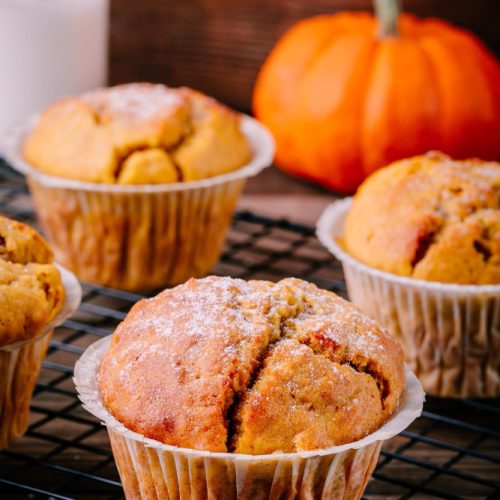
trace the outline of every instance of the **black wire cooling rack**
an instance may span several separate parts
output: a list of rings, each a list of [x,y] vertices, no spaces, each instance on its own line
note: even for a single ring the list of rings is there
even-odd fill
[[[122,490],[105,429],[90,415],[82,409],[72,383],[73,365],[86,347],[98,339],[109,334],[130,308],[142,296],[117,290],[85,285],[82,304],[77,314],[56,331],[40,376],[31,405],[30,427],[25,436],[0,453],[0,497],[9,499],[24,498],[88,499],[93,498],[122,498]],[[442,400],[430,398],[421,417],[407,431],[385,443],[376,471],[366,490],[365,497],[373,499],[384,498],[500,498],[500,400]],[[236,213],[223,256],[215,273],[244,278],[259,278],[275,280],[291,275],[302,277],[345,296],[345,286],[340,265],[319,245],[312,228],[286,221],[270,219],[245,212]],[[24,180],[7,167],[0,165],[0,213],[33,224],[34,217]]]

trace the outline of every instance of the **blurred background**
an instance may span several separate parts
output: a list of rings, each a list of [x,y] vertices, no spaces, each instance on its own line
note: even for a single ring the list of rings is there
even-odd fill
[[[373,11],[374,0],[70,0],[0,0],[0,61],[4,70],[0,84],[0,135],[63,95],[74,95],[103,85],[140,81],[161,82],[175,87],[183,85],[195,88],[241,111],[250,113],[252,92],[259,69],[274,45],[285,32],[300,20],[319,14],[331,14],[341,11]],[[312,222],[335,193],[272,168],[248,182],[239,207],[260,211],[272,211],[271,215],[286,216],[292,213]],[[467,29],[480,38],[493,53],[500,55],[500,0],[402,0],[403,10],[424,18],[437,17]],[[471,86],[471,96],[479,90]],[[477,140],[471,138],[469,142],[476,144]]]
[[[335,12],[341,10],[372,10],[372,0],[187,0],[177,1],[155,0],[111,0],[110,51],[110,80],[111,84],[141,80],[164,82],[174,86],[187,85],[203,91],[240,110],[249,111],[252,89],[259,67],[280,36],[298,20],[318,14]],[[500,51],[500,0],[403,0],[404,10],[423,17],[439,17],[473,31],[498,55]]]
[[[319,14],[332,13],[343,10],[373,10],[373,0],[190,0],[176,1],[154,0],[111,0],[109,80],[112,84],[141,80],[164,82],[172,86],[187,85],[198,89],[241,111],[250,112],[252,89],[260,66],[280,36],[298,20]],[[272,211],[271,215],[285,215],[296,212],[296,206],[301,205],[304,221],[314,220],[331,198],[331,194],[321,187],[295,179],[274,168],[249,181],[240,205],[251,210]],[[493,52],[500,54],[500,0],[403,0],[403,9],[422,17],[438,17],[470,30],[480,37]],[[263,198],[269,198],[273,202],[263,206]]]

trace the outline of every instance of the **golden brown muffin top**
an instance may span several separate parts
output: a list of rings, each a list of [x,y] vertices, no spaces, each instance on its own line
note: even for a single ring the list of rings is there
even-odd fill
[[[461,284],[500,284],[500,163],[476,160],[454,161],[438,152],[399,161],[375,173],[366,180],[355,195],[352,206],[346,218],[344,233],[341,243],[352,256],[369,266],[392,273],[432,281]]]
[[[376,430],[396,409],[404,384],[403,353],[399,344],[353,305],[332,293],[301,280],[290,278],[278,282],[250,281],[212,276],[201,280],[193,280],[136,304],[115,332],[110,346],[101,363],[99,377],[102,399],[106,408],[129,429],[167,444],[208,451],[259,454],[319,449],[354,441]]]
[[[240,129],[240,116],[209,97],[188,88],[173,89],[160,84],[135,83],[100,89],[83,95],[58,101],[44,112],[24,144],[24,155],[27,161],[40,170],[57,176],[92,182],[128,184],[156,184],[195,180],[222,174],[239,168],[250,160],[251,152],[247,141]]]
[[[53,265],[53,254],[45,240],[34,230],[25,224],[0,216],[0,347],[16,342],[32,338],[41,333],[43,329],[57,314],[61,309],[64,297],[64,293],[58,269]]]

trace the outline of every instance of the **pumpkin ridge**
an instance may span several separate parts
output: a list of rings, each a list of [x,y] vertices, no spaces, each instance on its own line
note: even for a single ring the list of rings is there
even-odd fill
[[[331,50],[334,44],[339,43],[336,36],[332,36],[324,45],[321,50],[316,53],[314,60],[308,62],[307,66],[304,69],[301,76],[305,77],[312,67],[319,63],[323,56],[330,50]],[[366,35],[362,36],[359,34],[349,34],[346,36],[356,38],[368,38]],[[373,42],[375,44],[378,42],[374,39]],[[332,43],[333,40],[335,43]]]
[[[370,65],[366,74],[365,84],[363,88],[362,99],[363,104],[360,108],[361,114],[359,122],[360,128],[358,146],[359,144],[359,168],[360,166],[359,184],[362,182],[367,166],[364,153],[364,143],[366,139],[365,134],[367,126],[366,119],[367,121],[367,108],[366,103],[372,83],[372,77],[375,65],[377,51],[379,51],[384,40],[378,39],[374,45],[370,61]]]
[[[498,117],[494,117],[495,97],[500,107],[500,100],[492,90],[492,86],[483,71],[477,71],[477,66],[479,62],[479,57],[484,55],[483,47],[478,45],[475,40],[471,40],[464,32],[453,32],[449,30],[437,38],[437,42],[448,49],[452,55],[460,52],[460,60],[450,57],[450,62],[458,66],[459,71],[468,75],[465,92],[471,104],[465,109],[463,101],[459,109],[469,111],[468,115],[462,116],[463,127],[469,131],[470,142],[481,145],[481,158],[485,160],[495,159],[495,150],[498,156],[498,145],[500,141],[499,127],[495,127],[495,122],[498,123]],[[474,151],[469,143],[463,144],[462,142],[456,144],[455,149],[444,150],[444,152],[458,158],[462,158],[474,156]],[[495,85],[500,86],[500,72],[496,77]]]
[[[421,38],[419,36],[415,42],[418,49],[422,56],[422,58],[427,66],[427,71],[431,76],[428,80],[428,84],[432,85],[435,98],[434,101],[435,109],[432,116],[433,126],[437,128],[437,133],[431,134],[433,136],[428,146],[428,150],[441,150],[443,141],[442,136],[442,130],[440,124],[440,120],[442,104],[441,93],[438,81],[438,74],[436,62],[426,48],[421,42]]]
[[[346,88],[342,94],[336,107],[329,111],[335,111],[335,115],[344,113],[347,106],[350,110],[351,116],[355,116],[356,129],[358,130],[362,123],[363,103],[366,93],[373,63],[373,57],[379,41],[367,34],[350,34],[338,39],[321,54],[308,69],[309,72],[328,64],[328,52],[334,50],[336,45],[346,43],[346,39],[353,41],[359,41],[357,48],[357,59],[363,55],[364,65],[358,63],[353,65],[345,78],[346,82]],[[335,184],[349,185],[351,190],[362,181],[359,165],[363,161],[359,153],[357,157],[352,159],[352,167],[342,175],[337,175],[334,180]],[[325,153],[326,149],[322,148],[316,155],[308,154],[308,161],[319,164],[328,164],[332,162]],[[326,177],[333,179],[331,173],[327,171],[322,173],[311,168],[307,177],[317,182],[324,182]],[[360,152],[361,146],[361,138],[358,132],[348,134],[349,140],[352,144],[352,148]],[[309,82],[308,75],[304,74],[298,94],[301,97],[308,94],[303,88],[305,84]],[[349,105],[349,101],[353,101],[353,89],[351,84],[355,82],[362,82],[361,89],[356,87],[355,94],[356,107]],[[303,136],[304,129],[299,126],[296,130],[297,134]],[[342,141],[342,137],[334,137],[332,138]],[[312,123],[309,123],[307,129],[311,128]],[[376,27],[372,20],[372,28]],[[326,120],[324,115],[321,120]],[[301,98],[300,103],[305,99]]]
[[[339,24],[347,15],[339,16],[324,14],[307,19],[301,21],[287,31],[283,36],[282,40],[274,47],[269,56],[268,60],[265,61],[260,73],[257,78],[253,98],[253,107],[255,116],[266,124],[266,120],[261,106],[267,110],[267,104],[264,106],[260,101],[269,102],[269,93],[267,89],[267,81],[274,78],[273,71],[270,71],[269,67],[274,65],[280,67],[283,63],[284,55],[281,46],[300,36],[304,36],[304,31],[309,31],[313,25],[322,21],[329,23]],[[300,81],[310,65],[331,43],[332,39],[337,36],[337,32],[330,32],[318,46],[312,49],[305,62],[300,66],[294,61],[296,72],[295,77]],[[276,153],[276,161],[286,166],[287,170],[299,176],[301,176],[300,172],[295,172],[294,164],[288,160],[288,154],[282,157],[280,145],[282,141],[287,143],[290,136],[294,136],[294,130],[291,126],[287,135],[281,130],[282,126],[276,124],[276,140],[278,147]],[[286,114],[282,113],[282,117],[287,116],[291,125],[297,118],[297,109],[295,103],[287,109]],[[283,112],[284,102],[280,95],[279,104],[280,111]],[[299,90],[300,85],[296,83],[296,94],[301,92]],[[303,175],[302,177],[312,179],[308,175]]]
[[[369,60],[369,66],[366,68],[364,82],[360,96],[360,100],[362,104],[359,108],[359,115],[358,120],[359,134],[357,142],[359,171],[356,184],[360,184],[364,177],[363,173],[366,167],[363,152],[364,133],[366,122],[366,102],[371,84],[373,71],[376,58],[376,52],[379,50],[382,40],[376,39],[372,47],[371,56]]]

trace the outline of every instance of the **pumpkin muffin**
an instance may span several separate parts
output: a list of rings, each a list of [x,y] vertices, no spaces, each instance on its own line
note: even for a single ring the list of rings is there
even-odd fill
[[[160,184],[201,179],[218,175],[237,169],[250,160],[251,152],[248,142],[239,127],[239,116],[207,96],[187,88],[172,89],[160,84],[134,83],[96,90],[83,95],[58,101],[44,112],[23,146],[26,160],[41,171],[57,176],[98,183],[141,184]]]
[[[346,218],[344,235],[342,241],[346,249],[353,257],[370,266],[388,272],[425,280],[459,284],[500,284],[500,163],[476,160],[454,161],[442,154],[434,153],[400,161],[374,174],[363,184],[354,198],[352,207]]]
[[[10,160],[28,175],[28,183],[41,224],[56,253],[57,260],[76,273],[81,280],[133,291],[149,290],[180,283],[191,277],[203,276],[211,270],[219,257],[238,197],[247,178],[271,163],[274,148],[271,136],[253,119],[234,112],[208,96],[188,88],[169,88],[161,84],[133,83],[98,90],[58,101],[44,111],[14,149],[20,151],[21,160],[15,152]]]
[[[334,294],[297,279],[285,279],[277,283],[213,277],[194,280],[136,304],[114,333],[112,343],[101,364],[99,376],[102,401],[109,412],[129,429],[149,438],[175,446],[213,452],[232,452],[256,455],[321,449],[355,441],[377,430],[396,410],[405,381],[403,355],[400,345],[354,306]]]
[[[0,216],[0,347],[19,341],[30,339],[37,336],[43,329],[56,315],[62,307],[64,293],[58,269],[53,265],[53,254],[47,243],[36,231],[22,223]]]
[[[407,360],[428,393],[440,396],[461,397],[500,397],[500,343],[497,333],[500,328],[500,177],[500,164],[475,159],[456,161],[442,154],[433,152],[425,155],[399,161],[375,173],[364,182],[353,199],[338,202],[326,210],[318,224],[318,234],[323,243],[342,261],[351,300],[402,342]]]
[[[31,395],[49,340],[49,332],[45,332],[47,326],[61,310],[64,298],[64,291],[58,269],[53,264],[53,254],[46,242],[37,232],[24,224],[0,216],[0,449],[5,447],[25,431],[28,421],[28,414]]]

